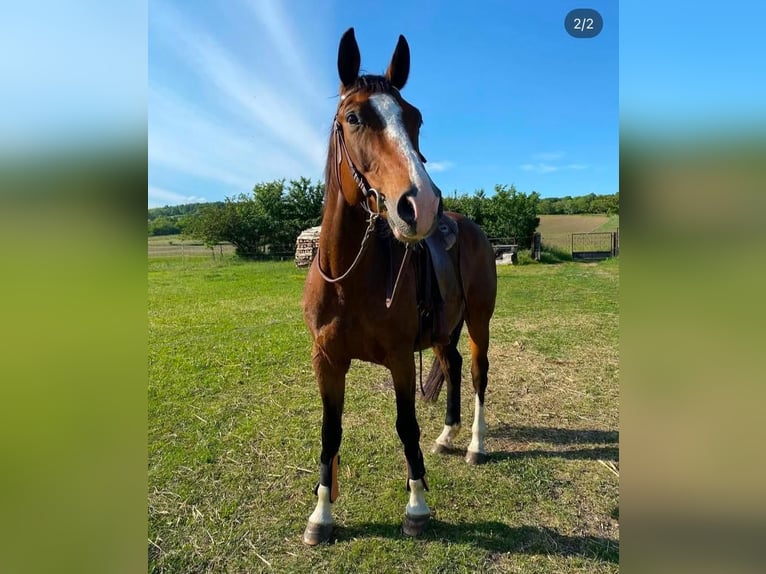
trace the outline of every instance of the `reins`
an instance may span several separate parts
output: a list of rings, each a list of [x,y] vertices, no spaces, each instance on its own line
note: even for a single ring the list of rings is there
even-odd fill
[[[350,157],[344,138],[341,123],[335,118],[333,128],[336,150],[336,162],[335,171],[339,189],[342,188],[339,166],[344,156],[352,176],[366,200],[361,204],[369,215],[367,227],[358,252],[349,269],[338,277],[332,278],[321,269],[319,246],[317,250],[317,268],[322,278],[329,283],[336,283],[348,277],[358,264],[367,248],[369,239],[373,234],[376,222],[380,215],[381,196],[375,189],[370,187],[362,173],[358,171]],[[367,201],[372,195],[376,201],[376,211],[371,210]]]
[[[351,265],[347,271],[338,277],[332,278],[322,270],[319,257],[320,255],[319,247],[317,247],[317,268],[322,278],[327,282],[332,284],[343,280],[348,277],[358,264],[368,244],[369,239],[373,234],[376,221],[379,216],[379,212],[377,213],[371,213],[365,233],[361,243],[359,251]]]

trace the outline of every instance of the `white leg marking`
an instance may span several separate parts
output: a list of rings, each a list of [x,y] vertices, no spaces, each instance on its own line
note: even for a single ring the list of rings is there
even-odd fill
[[[436,444],[449,448],[453,446],[453,442],[459,431],[461,427],[460,423],[452,425],[445,425],[441,434],[436,440]]]
[[[481,404],[477,393],[475,396],[475,404],[474,421],[472,427],[472,438],[467,451],[477,453],[486,454],[484,448],[484,439],[486,431],[486,427],[484,409],[484,405]]]
[[[409,501],[406,507],[406,514],[411,517],[427,515],[430,515],[430,510],[425,500],[424,491],[424,487],[422,479],[414,480],[409,479],[410,492]]]
[[[316,508],[309,518],[309,522],[322,525],[333,524],[334,522],[331,511],[330,494],[330,487],[320,485],[317,492],[318,500]]]

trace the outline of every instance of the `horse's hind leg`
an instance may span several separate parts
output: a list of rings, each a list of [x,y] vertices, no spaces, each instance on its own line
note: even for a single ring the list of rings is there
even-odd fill
[[[454,440],[461,427],[460,384],[461,386],[463,360],[457,348],[463,324],[462,319],[453,331],[450,339],[450,343],[446,348],[440,347],[434,347],[434,352],[439,362],[447,380],[447,391],[445,425],[441,434],[436,440],[432,452],[437,453],[447,451],[453,447]]]
[[[313,364],[323,405],[322,438],[322,449],[320,457],[320,479],[315,491],[317,498],[317,506],[309,518],[303,537],[304,544],[313,545],[329,540],[334,523],[331,506],[338,496],[338,480],[339,450],[342,434],[341,424],[345,390],[345,376],[349,365],[335,366],[329,361],[320,348],[315,346]]]
[[[471,370],[475,396],[475,402],[474,419],[472,427],[472,438],[467,450],[466,461],[471,464],[480,464],[486,461],[486,452],[484,448],[484,441],[486,429],[484,406],[485,392],[487,386],[489,362],[487,357],[489,340],[489,320],[474,322],[468,319],[468,328],[470,340],[471,364]]]

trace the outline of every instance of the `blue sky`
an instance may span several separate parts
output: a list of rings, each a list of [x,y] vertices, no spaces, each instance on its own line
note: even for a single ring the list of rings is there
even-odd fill
[[[149,140],[149,206],[216,200],[250,190],[256,182],[304,176],[320,180],[338,91],[336,60],[339,37],[352,25],[361,49],[363,71],[383,73],[400,33],[406,35],[412,54],[411,74],[402,94],[422,111],[425,120],[420,139],[430,175],[445,193],[492,190],[495,184],[515,184],[518,190],[552,196],[615,193],[618,189],[618,18],[616,2],[589,2],[604,17],[604,30],[594,39],[574,39],[564,31],[564,16],[577,5],[571,1],[411,2],[230,0],[224,3],[158,0],[149,3],[149,75],[148,96]]]
[[[766,76],[764,72],[763,55],[766,51],[766,36],[763,31],[766,20],[766,3],[760,0],[723,2],[710,0],[699,0],[693,3],[662,0],[645,0],[641,2],[623,3],[620,14],[620,100],[621,128],[632,134],[641,133],[653,137],[712,139],[723,130],[737,135],[756,130],[763,132],[766,125]]]

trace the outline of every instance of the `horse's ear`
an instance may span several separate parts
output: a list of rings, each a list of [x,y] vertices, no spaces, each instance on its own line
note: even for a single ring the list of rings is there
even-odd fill
[[[400,35],[390,63],[386,73],[386,77],[393,86],[401,90],[407,82],[410,68],[410,52],[408,44],[404,36]]]
[[[340,41],[338,55],[338,71],[341,82],[344,88],[350,87],[357,80],[361,62],[361,57],[354,33],[354,28],[350,27],[343,35]]]

